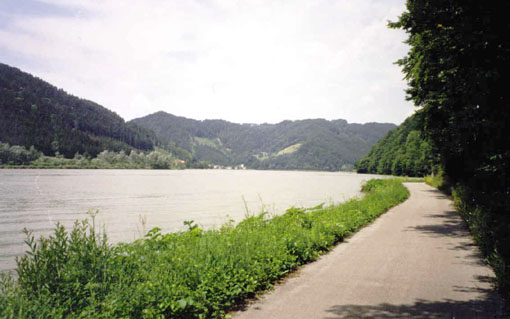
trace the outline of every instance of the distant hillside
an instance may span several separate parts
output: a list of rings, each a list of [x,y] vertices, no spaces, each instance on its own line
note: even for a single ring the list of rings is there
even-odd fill
[[[411,176],[422,176],[431,174],[432,170],[438,161],[429,141],[422,137],[421,132],[422,125],[419,112],[405,120],[399,127],[392,130],[372,147],[369,153],[364,156],[360,161],[356,163],[356,169],[358,173],[390,174],[398,176],[402,175]]]
[[[224,166],[234,166],[243,164],[247,167],[257,169],[294,169],[329,170],[352,169],[355,162],[368,152],[371,146],[396,125],[390,124],[371,123],[363,124],[350,124],[343,120],[328,121],[321,119],[282,122],[277,124],[236,124],[221,120],[198,121],[160,112],[126,123],[120,116],[93,102],[73,96],[36,77],[4,64],[0,64],[0,142],[27,147],[32,146],[47,155],[61,154],[69,158],[78,153],[87,153],[94,157],[104,150],[118,151],[143,150],[153,150],[156,145],[164,147],[177,157],[195,162],[205,161]]]
[[[294,121],[286,121],[276,124],[236,124],[221,120],[209,120],[199,121],[176,116],[163,112],[159,112],[140,118],[136,119],[131,122],[155,132],[158,138],[165,143],[172,143],[191,152],[197,160],[209,161],[217,165],[232,166],[243,164],[250,168],[261,169],[298,169],[321,170],[336,170],[352,168],[355,162],[370,150],[370,147],[386,134],[390,130],[397,127],[393,124],[370,123],[364,124],[350,124],[343,120],[328,121],[321,119],[317,119]]]
[[[57,151],[67,157],[71,157],[76,153],[87,153],[93,156],[106,149],[115,151],[135,149],[144,150],[153,150],[156,138],[153,133],[132,123],[127,123],[115,113],[93,102],[75,97],[29,74],[0,63],[0,142],[29,147],[33,145],[37,149],[47,155],[54,155]]]

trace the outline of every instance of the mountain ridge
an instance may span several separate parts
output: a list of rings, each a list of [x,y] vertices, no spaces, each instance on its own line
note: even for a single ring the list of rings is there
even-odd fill
[[[191,152],[193,162],[207,161],[219,166],[237,166],[243,164],[248,168],[257,169],[352,170],[356,161],[369,151],[370,147],[396,125],[389,123],[350,123],[342,119],[331,120],[321,119],[285,120],[275,124],[234,123],[219,119],[196,120],[174,115],[161,111],[139,118],[127,121],[114,112],[94,102],[74,96],[30,74],[13,67],[0,63],[0,142],[23,146],[28,149],[32,146],[49,156],[60,155],[70,159],[79,153],[94,157],[105,150],[130,152],[134,150],[149,151],[158,146],[166,149],[179,158],[190,158]]]
[[[329,120],[321,119],[287,120],[274,124],[233,123],[223,120],[196,120],[174,115],[163,111],[159,111],[143,117],[134,119],[130,121],[142,127],[152,130],[163,143],[172,143],[191,152],[199,160],[209,161],[217,165],[234,166],[243,164],[249,168],[262,169],[294,169],[327,170],[350,170],[356,161],[360,159],[370,148],[377,141],[397,125],[390,123],[378,123],[372,122],[363,124],[349,123],[344,119]]]

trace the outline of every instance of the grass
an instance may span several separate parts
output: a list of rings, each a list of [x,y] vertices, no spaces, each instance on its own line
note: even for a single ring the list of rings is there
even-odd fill
[[[106,236],[97,234],[93,222],[86,220],[76,224],[70,233],[58,224],[52,236],[37,240],[27,231],[28,254],[17,260],[17,280],[3,274],[0,283],[0,317],[5,318],[221,318],[234,306],[262,291],[270,288],[275,281],[287,275],[301,265],[316,259],[346,237],[369,223],[390,208],[404,201],[410,194],[398,180],[369,180],[362,188],[367,193],[361,198],[352,199],[340,205],[310,210],[291,208],[285,214],[269,218],[267,214],[249,217],[236,225],[229,223],[216,230],[202,230],[191,221],[187,222],[188,230],[184,232],[163,234],[156,228],[148,232],[145,238],[128,244],[109,245]]]
[[[425,178],[421,177],[397,177],[398,180],[403,183],[413,183],[415,182],[420,183],[425,182]]]
[[[446,179],[442,170],[439,170],[438,174],[426,176],[424,178],[425,183],[426,183],[431,186],[438,189],[444,193],[448,195],[452,195],[452,185],[449,184]]]
[[[197,144],[202,145],[208,146],[214,149],[221,150],[219,151],[225,152],[225,151],[222,146],[221,141],[218,139],[204,138],[198,137],[194,137],[194,140]]]
[[[299,150],[302,145],[301,143],[297,143],[297,144],[292,145],[276,153],[275,156],[279,156],[287,154],[291,154],[294,153]]]

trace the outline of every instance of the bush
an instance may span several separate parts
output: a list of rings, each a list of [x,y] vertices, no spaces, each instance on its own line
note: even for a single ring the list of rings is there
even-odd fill
[[[13,165],[27,165],[31,162],[42,156],[42,153],[38,152],[32,145],[29,150],[28,150],[21,146],[16,145],[12,146],[6,143],[0,143],[0,165],[4,164]]]

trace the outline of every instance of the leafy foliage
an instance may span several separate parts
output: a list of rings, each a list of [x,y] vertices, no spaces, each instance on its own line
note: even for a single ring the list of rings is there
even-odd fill
[[[58,152],[67,158],[71,158],[77,153],[87,153],[94,157],[105,149],[116,151],[129,151],[133,149],[146,150],[152,150],[157,142],[153,133],[132,123],[125,123],[123,119],[116,114],[93,102],[75,97],[41,80],[19,70],[0,63],[0,141],[6,142],[12,145],[20,145],[27,148],[33,146],[47,155],[54,155]]]
[[[77,153],[73,158],[68,159],[57,153],[56,157],[46,156],[36,150],[33,146],[28,150],[21,146],[11,146],[5,143],[0,143],[0,167],[5,167],[46,168],[83,168],[106,169],[173,169],[196,168],[212,168],[209,163],[193,161],[190,157],[187,161],[179,159],[171,152],[165,149],[158,148],[149,152],[142,152],[133,150],[128,153],[123,151],[115,152],[106,150],[100,153],[95,158]]]
[[[393,180],[370,182],[370,191],[361,199],[353,199],[341,205],[310,210],[291,208],[283,215],[269,219],[266,214],[249,217],[237,225],[227,224],[216,230],[202,230],[189,220],[187,232],[163,234],[156,228],[148,232],[145,238],[132,243],[112,246],[107,243],[105,235],[101,236],[87,222],[77,223],[70,233],[58,224],[53,236],[36,241],[28,233],[27,243],[30,249],[25,256],[18,260],[18,280],[16,284],[10,276],[3,276],[0,282],[0,317],[7,318],[212,318],[222,317],[228,309],[272,285],[274,281],[290,272],[300,265],[315,259],[345,237],[359,229],[393,206],[405,200],[409,194],[399,181]]]
[[[409,35],[408,42],[411,48],[407,56],[399,61],[409,82],[408,96],[417,106],[421,106],[424,119],[424,132],[438,151],[447,182],[453,186],[457,201],[489,260],[494,266],[503,288],[510,297],[510,210],[510,136],[508,132],[510,91],[507,86],[510,81],[510,24],[504,13],[510,11],[510,1],[489,1],[461,0],[449,1],[407,0],[407,9],[396,23],[390,23],[391,27],[404,29]]]
[[[358,173],[390,174],[397,176],[423,176],[432,174],[438,164],[438,158],[429,141],[422,136],[422,126],[419,112],[407,119],[397,128],[390,131],[385,137],[378,141],[364,157],[356,163],[356,169]]]
[[[0,165],[27,165],[33,161],[34,161],[42,156],[42,154],[36,150],[32,145],[29,150],[19,145],[11,146],[7,143],[0,143]]]
[[[391,124],[370,123],[364,124],[350,124],[343,120],[328,121],[320,119],[296,121],[286,121],[276,124],[236,124],[221,120],[211,120],[199,121],[175,116],[161,111],[132,121],[132,122],[155,132],[159,139],[165,142],[172,142],[176,145],[191,152],[197,160],[205,160],[219,165],[230,166],[245,164],[248,168],[265,169],[298,169],[321,170],[339,170],[346,167],[352,167],[355,161],[368,151],[374,143],[395,126]],[[300,144],[290,153],[287,148]]]

